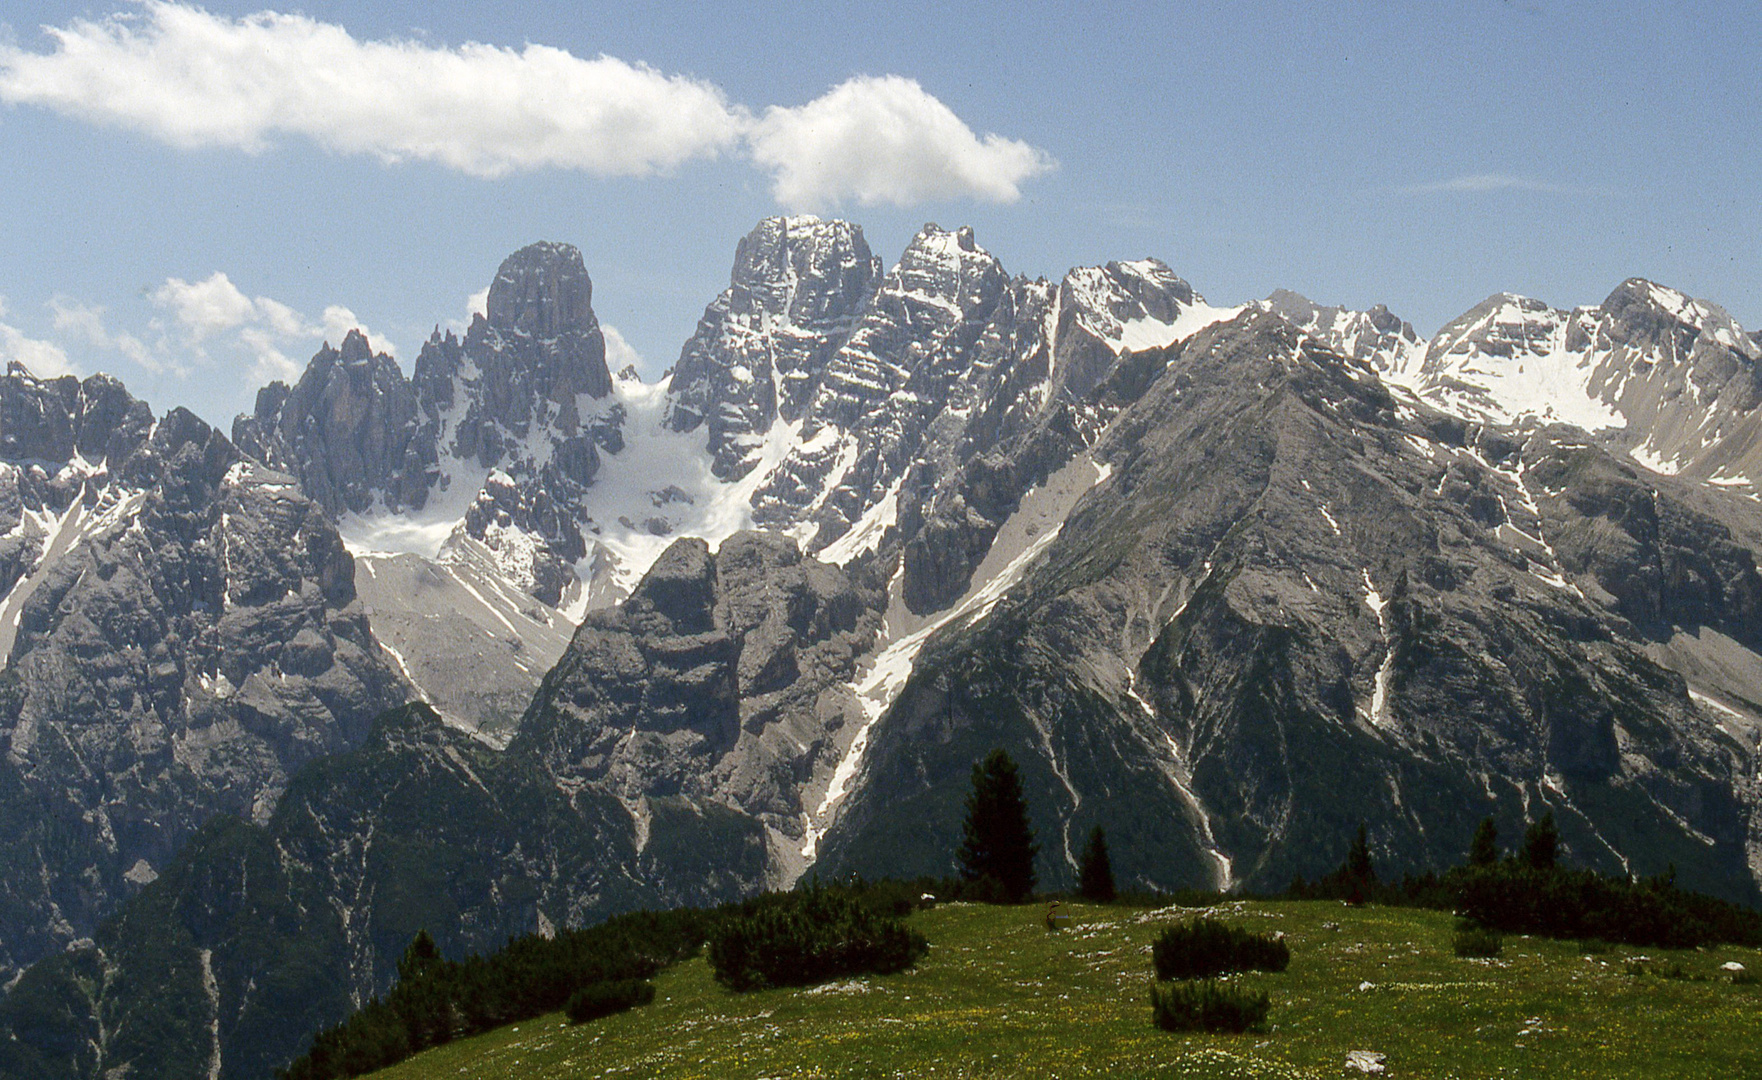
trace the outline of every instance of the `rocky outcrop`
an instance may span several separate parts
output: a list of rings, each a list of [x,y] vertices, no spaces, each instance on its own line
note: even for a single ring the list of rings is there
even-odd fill
[[[419,429],[417,396],[390,356],[374,353],[360,331],[349,331],[340,349],[322,348],[293,389],[277,381],[259,391],[254,413],[235,420],[232,440],[247,454],[286,469],[297,477],[304,492],[333,516],[368,511],[378,500],[389,509],[420,509],[427,500],[429,483],[439,467],[432,427]]]
[[[666,422],[671,429],[683,432],[706,426],[715,476],[731,481],[743,478],[758,462],[759,450],[774,424],[797,422],[818,390],[829,361],[849,337],[860,313],[869,304],[881,275],[881,259],[871,254],[859,226],[805,217],[766,218],[737,245],[730,286],[707,309],[673,369]]]
[[[6,517],[8,589],[0,608],[6,671],[0,679],[0,733],[6,749],[0,784],[8,793],[1,961],[10,969],[91,931],[165,864],[204,821],[222,814],[265,820],[293,771],[309,759],[359,743],[372,716],[404,700],[405,689],[374,642],[354,593],[352,561],[322,509],[298,493],[292,480],[244,458],[227,439],[181,408],[156,421],[112,379],[39,381],[17,372],[0,381],[1,513]]]
[[[622,414],[607,400],[612,389],[602,332],[591,307],[592,286],[578,250],[568,245],[538,242],[505,259],[490,287],[485,315],[476,316],[462,339],[437,331],[423,347],[408,380],[390,357],[372,355],[363,336],[351,332],[340,350],[322,349],[293,390],[275,383],[261,391],[254,414],[235,420],[234,439],[252,455],[299,478],[302,489],[333,515],[353,514],[372,519],[420,513],[438,498],[443,515],[457,508],[463,534],[501,553],[509,579],[552,607],[576,584],[573,565],[587,554],[581,503],[600,466],[600,452],[622,447]]]
[[[590,613],[532,704],[510,749],[536,754],[569,790],[590,787],[617,796],[644,830],[653,798],[673,797],[726,806],[762,824],[772,838],[769,880],[791,880],[802,866],[805,816],[816,791],[823,791],[856,730],[850,720],[861,715],[852,687],[860,659],[876,636],[885,599],[881,589],[801,554],[792,540],[768,533],[736,533],[713,554],[702,540],[677,540],[653,566],[630,598],[616,609]]]

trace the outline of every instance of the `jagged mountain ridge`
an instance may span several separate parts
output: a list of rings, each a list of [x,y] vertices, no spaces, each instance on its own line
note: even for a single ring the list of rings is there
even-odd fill
[[[305,761],[358,744],[373,716],[404,699],[406,690],[377,647],[353,588],[354,566],[329,520],[287,478],[246,458],[223,436],[181,408],[159,418],[107,376],[43,381],[13,369],[0,383],[0,525],[4,525],[0,724],[6,748],[0,771],[6,801],[0,962],[7,973],[90,932],[155,875],[204,821],[219,813],[266,820],[290,777]]]
[[[719,540],[755,524],[794,535],[806,549],[840,566],[874,551],[890,528],[912,545],[904,582],[908,606],[924,614],[959,596],[1021,494],[1082,451],[1121,403],[1110,377],[1127,348],[1172,340],[1222,315],[1155,261],[1075,271],[1060,285],[1009,277],[968,231],[925,226],[886,275],[856,226],[806,217],[766,219],[738,245],[729,289],[711,303],[669,377],[648,385],[629,375],[602,380],[603,351],[579,252],[564,245],[531,245],[504,262],[490,291],[490,310],[460,339],[436,333],[407,379],[358,334],[318,353],[295,388],[272,384],[234,425],[239,445],[292,474],[333,514],[359,560],[377,635],[425,697],[459,725],[504,739],[520,711],[510,704],[531,693],[584,612],[622,599],[677,535]],[[437,656],[463,656],[463,665],[430,663]]]
[[[324,772],[302,812],[324,820],[298,861],[336,867],[298,886],[374,928],[375,946],[324,951],[333,981],[359,996],[383,985],[405,916],[370,897],[409,887],[438,913],[470,912],[448,950],[636,904],[733,895],[819,869],[945,870],[971,758],[1008,744],[1030,780],[1049,884],[1070,876],[1068,833],[1106,823],[1123,877],[1139,884],[1282,883],[1280,875],[1328,868],[1356,817],[1371,823],[1380,863],[1393,869],[1451,860],[1482,812],[1512,828],[1549,806],[1561,814],[1571,858],[1645,871],[1674,858],[1686,881],[1747,897],[1762,853],[1753,777],[1762,670],[1753,618],[1762,530],[1746,492],[1653,475],[1622,460],[1621,434],[1587,433],[1520,417],[1507,426],[1404,379],[1418,336],[1387,312],[1348,313],[1280,294],[1251,310],[1210,308],[1160,262],[1114,263],[1049,282],[1009,278],[970,235],[925,227],[894,272],[883,275],[847,225],[764,222],[739,255],[732,290],[712,304],[669,383],[617,379],[585,409],[599,464],[575,496],[584,556],[571,569],[600,608],[564,648],[565,618],[501,561],[543,526],[521,508],[532,472],[431,485],[420,508],[371,486],[366,510],[342,509],[343,522],[439,535],[452,562],[400,561],[381,594],[389,604],[438,573],[436,607],[397,611],[410,630],[395,641],[382,611],[372,625],[396,663],[420,670],[429,624],[474,603],[478,672],[506,671],[513,657],[549,676],[503,752],[408,712],[396,758]],[[371,805],[383,774],[430,816],[495,795],[460,820],[502,840],[457,890],[367,850],[404,851],[420,814],[393,819]],[[274,979],[283,955],[211,926],[176,943],[188,987]],[[360,341],[319,366],[321,388],[360,370],[386,428],[402,431],[395,384]],[[170,917],[133,906],[100,943],[102,957],[137,956]],[[274,1023],[265,1004],[223,1038],[223,1070],[244,1069]],[[448,431],[490,387],[459,357]],[[331,940],[323,912],[262,930],[277,941]],[[218,884],[231,846],[192,847],[188,874]],[[737,532],[768,507],[806,550]],[[168,881],[153,903],[176,891],[185,926],[209,921],[203,896]],[[364,583],[406,556],[357,550]],[[560,663],[539,662],[521,618],[543,628]],[[540,431],[550,440],[561,405],[539,394]],[[521,830],[535,821],[553,853],[536,857]],[[521,697],[512,674],[482,716]],[[142,1000],[120,990],[105,1007],[125,1014]]]
[[[1761,460],[1755,407],[1762,401],[1762,348],[1721,307],[1636,277],[1620,284],[1600,305],[1564,311],[1512,293],[1493,296],[1441,329],[1423,348],[1406,339],[1380,351],[1384,376],[1453,414],[1500,424],[1566,422],[1584,428],[1651,469],[1754,491],[1750,478]]]

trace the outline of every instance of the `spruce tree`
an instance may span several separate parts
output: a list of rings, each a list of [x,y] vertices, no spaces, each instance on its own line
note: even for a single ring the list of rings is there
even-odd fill
[[[1526,865],[1535,870],[1550,870],[1555,867],[1559,842],[1559,834],[1553,813],[1549,811],[1540,819],[1530,825],[1525,833],[1522,858]]]
[[[1116,888],[1103,829],[1098,825],[1093,828],[1080,859],[1079,888],[1082,897],[1093,902],[1110,904],[1116,897]]]
[[[1368,845],[1366,824],[1360,823],[1346,860],[1345,869],[1348,877],[1357,882],[1366,884],[1376,881],[1376,876]]]
[[[1467,856],[1467,863],[1471,866],[1492,866],[1498,861],[1497,828],[1493,818],[1489,816],[1481,821],[1474,834]]]
[[[973,882],[990,879],[1009,902],[1019,902],[1027,898],[1035,886],[1034,859],[1038,849],[1030,829],[1017,766],[1005,751],[999,748],[973,767],[972,791],[967,799],[963,841],[959,851],[962,877]]]

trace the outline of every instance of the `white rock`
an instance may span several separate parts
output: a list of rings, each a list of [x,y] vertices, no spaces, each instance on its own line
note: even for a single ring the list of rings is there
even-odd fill
[[[1746,970],[1745,965],[1736,961],[1728,961],[1721,965],[1721,970],[1734,973],[1742,972]]]
[[[1346,1056],[1346,1067],[1367,1074],[1382,1074],[1386,1072],[1386,1055],[1379,1052],[1363,1050],[1354,1050],[1348,1052]]]

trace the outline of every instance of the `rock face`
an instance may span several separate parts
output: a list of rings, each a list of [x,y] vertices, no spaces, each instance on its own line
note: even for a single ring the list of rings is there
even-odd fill
[[[630,812],[643,851],[655,798],[685,798],[695,805],[724,805],[761,824],[770,840],[768,879],[779,884],[801,872],[810,798],[825,788],[862,715],[852,688],[859,660],[875,639],[885,598],[881,588],[854,580],[841,569],[801,557],[794,541],[773,534],[736,533],[713,555],[702,540],[679,540],[655,563],[631,598],[615,609],[591,613],[534,700],[517,737],[569,791],[588,786],[615,795]]]
[[[1492,297],[1441,330],[1417,362],[1404,365],[1394,379],[1449,412],[1499,423],[1560,420],[1603,435],[1607,441],[1654,470],[1751,488],[1749,478],[1762,468],[1762,442],[1756,408],[1762,401],[1761,348],[1720,307],[1639,278],[1619,285],[1601,305],[1567,312],[1531,299],[1504,294]]]
[[[141,1075],[193,1075],[220,1061],[222,1077],[261,1076],[301,1052],[312,1034],[388,988],[407,940],[428,926],[449,956],[494,949],[512,936],[590,922],[628,909],[725,902],[792,879],[803,868],[804,777],[826,783],[861,714],[850,688],[857,660],[877,632],[879,590],[856,585],[842,570],[803,558],[792,540],[740,532],[713,554],[697,539],[673,543],[623,606],[589,615],[504,751],[451,727],[424,704],[382,715],[364,745],[314,763],[296,777],[265,824],[226,819],[206,828],[125,911],[88,941],[32,969],[0,1010],[0,1043],[0,1075],[102,1076],[123,1068]],[[32,1017],[49,1002],[66,1003],[48,1040]],[[169,997],[200,1005],[161,1024],[153,1005]],[[93,971],[114,973],[85,992]]]
[[[575,583],[573,564],[585,557],[581,502],[600,466],[600,450],[621,448],[621,414],[606,401],[612,388],[602,332],[591,308],[591,284],[578,250],[567,245],[539,242],[505,259],[489,290],[486,316],[477,316],[463,338],[437,332],[424,346],[408,380],[389,357],[371,355],[364,337],[352,332],[340,351],[321,350],[293,390],[275,383],[260,393],[255,413],[235,420],[234,438],[245,451],[300,478],[303,490],[334,516],[358,515],[359,523],[344,526],[368,550],[385,523],[404,517],[458,522],[459,532],[496,552],[506,578],[552,608]],[[424,554],[438,559],[445,534]]]
[[[275,382],[259,391],[255,413],[234,423],[233,440],[248,453],[287,469],[299,480],[303,491],[333,515],[367,512],[378,497],[387,507],[420,509],[427,499],[429,479],[439,468],[432,428],[418,431],[419,407],[415,391],[389,356],[373,354],[364,335],[351,330],[338,350],[325,347],[315,356],[294,388]]]
[[[0,678],[0,729],[6,742],[0,782],[7,805],[0,904],[0,964],[8,971],[91,931],[163,866],[203,822],[219,814],[266,820],[292,772],[305,761],[358,744],[373,716],[404,699],[405,689],[373,641],[353,590],[353,563],[321,509],[297,493],[292,480],[243,458],[228,440],[182,409],[159,420],[108,377],[39,381],[17,371],[0,380],[0,527],[7,531],[0,557],[8,590],[0,606],[5,672]]]
[[[272,817],[259,825],[223,815],[206,826],[141,894],[93,937],[32,968],[0,1006],[0,1023],[10,1036],[0,1047],[0,1074],[10,1077],[189,1076],[263,1078],[301,1052],[313,1034],[387,989],[409,938],[426,928],[450,956],[492,950],[517,935],[633,907],[720,899],[729,891],[658,868],[655,878],[635,878],[628,817],[614,800],[587,791],[566,795],[523,754],[492,750],[418,703],[380,716],[362,746],[312,764],[293,781]],[[734,877],[744,869],[738,841],[720,835],[712,846],[719,871]]]
[[[859,226],[800,217],[766,219],[738,244],[730,286],[709,306],[673,370],[666,421],[670,429],[683,432],[706,426],[714,475],[725,480],[741,480],[759,463],[760,449],[774,424],[797,422],[816,392],[831,356],[849,337],[857,317],[871,299],[881,275],[881,260],[871,254]]]
[[[1699,687],[1657,662],[1672,625],[1688,640],[1747,640],[1755,561],[1734,538],[1756,528],[1749,504],[1641,473],[1564,428],[1516,436],[1399,403],[1368,369],[1299,334],[1286,320],[1261,313],[1207,330],[1166,354],[1163,374],[1112,425],[1095,452],[1114,472],[1076,507],[1041,561],[985,620],[952,624],[929,644],[870,740],[855,789],[822,843],[821,872],[945,872],[959,835],[961,777],[978,754],[1002,744],[1021,761],[1043,844],[1043,882],[1073,880],[1076,842],[1093,823],[1115,836],[1115,873],[1150,884],[1269,887],[1332,868],[1357,821],[1370,822],[1380,864],[1395,872],[1455,862],[1481,815],[1519,824],[1549,807],[1563,823],[1574,860],[1606,869],[1656,873],[1673,860],[1695,887],[1753,899],[1755,720],[1698,699],[1743,697],[1741,686]],[[1691,557],[1678,539],[1692,530],[1716,540]],[[1684,599],[1662,611],[1665,578],[1684,583]],[[902,817],[931,827],[900,831]]]

